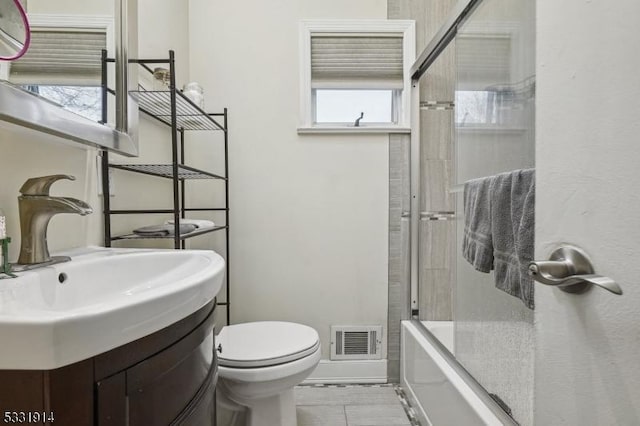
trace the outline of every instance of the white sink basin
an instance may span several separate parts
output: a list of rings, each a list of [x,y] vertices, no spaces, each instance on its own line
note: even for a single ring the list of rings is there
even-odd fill
[[[155,332],[186,317],[213,300],[222,287],[225,265],[224,259],[213,251],[187,250],[155,250],[88,248],[59,254],[71,256],[72,261],[21,273],[17,279],[0,280],[0,369],[54,369],[97,355]]]

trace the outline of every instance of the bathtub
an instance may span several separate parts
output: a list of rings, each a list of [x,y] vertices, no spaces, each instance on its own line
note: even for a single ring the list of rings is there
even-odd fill
[[[401,329],[402,352],[401,357],[401,383],[423,426],[444,426],[457,425],[464,426],[487,425],[517,425],[486,392],[452,356],[454,346],[453,322],[433,322],[403,321]],[[434,334],[438,334],[439,339],[434,338]],[[427,326],[433,331],[426,331]]]
[[[437,338],[440,343],[448,349],[450,353],[455,355],[453,321],[422,321],[422,323],[429,331],[433,336]]]

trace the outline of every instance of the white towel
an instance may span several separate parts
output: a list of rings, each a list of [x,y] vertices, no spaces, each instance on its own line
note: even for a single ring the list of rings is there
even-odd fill
[[[183,224],[188,224],[196,226],[196,228],[201,229],[206,228],[210,228],[215,226],[214,222],[209,220],[187,219],[180,219],[180,223]],[[167,220],[165,223],[170,225],[174,225],[174,221],[172,218],[171,220]]]

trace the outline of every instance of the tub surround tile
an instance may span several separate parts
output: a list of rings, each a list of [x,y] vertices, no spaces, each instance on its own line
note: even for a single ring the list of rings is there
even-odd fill
[[[422,258],[421,267],[424,269],[451,269],[451,254],[455,223],[451,220],[420,220],[420,257]]]
[[[435,321],[451,321],[453,317],[452,312],[452,293],[451,289],[452,281],[452,271],[448,269],[429,269],[421,271],[420,275],[419,292],[419,316],[420,320]]]
[[[427,14],[428,7],[430,6],[431,0],[389,0],[387,3],[387,17],[390,19],[414,19],[416,26],[416,47],[417,53],[421,52],[425,47],[430,38],[426,32],[425,21]]]
[[[429,160],[423,158],[421,168],[422,196],[422,211],[454,211],[454,197],[449,191],[451,179],[451,161],[447,160]]]
[[[410,137],[405,135],[390,134],[389,139],[389,168],[390,172],[389,189],[390,198],[389,203],[389,230],[388,289],[388,301],[387,348],[388,367],[387,372],[389,381],[397,383],[400,378],[400,321],[409,318],[410,291],[406,263],[408,259],[408,250],[409,222],[402,218],[402,212],[409,210],[410,198],[409,156],[410,144]]]
[[[389,19],[414,19],[416,22],[416,46],[418,55],[422,51],[435,35],[444,21],[448,17],[451,10],[456,3],[456,0],[389,0],[387,3],[387,15]]]
[[[454,113],[453,109],[429,109],[420,111],[420,131],[422,138],[421,142],[422,158],[432,160],[452,160],[452,146]]]
[[[453,102],[455,98],[455,79],[456,75],[455,60],[455,39],[448,46],[432,64],[420,80],[420,102],[434,101],[441,102]]]

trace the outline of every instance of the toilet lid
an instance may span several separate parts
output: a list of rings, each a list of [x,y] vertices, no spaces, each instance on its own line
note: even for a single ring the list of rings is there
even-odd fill
[[[312,328],[304,325],[286,322],[266,321],[262,322],[251,322],[223,327],[216,339],[216,345],[222,350],[217,352],[220,366],[247,368],[263,367],[276,365],[297,360],[314,353],[320,345],[318,333]]]

